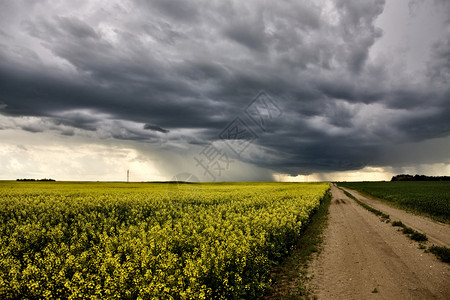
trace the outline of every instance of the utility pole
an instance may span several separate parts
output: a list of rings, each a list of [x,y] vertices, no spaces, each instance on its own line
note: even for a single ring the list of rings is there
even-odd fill
[[[127,184],[129,181],[129,170],[127,170]]]

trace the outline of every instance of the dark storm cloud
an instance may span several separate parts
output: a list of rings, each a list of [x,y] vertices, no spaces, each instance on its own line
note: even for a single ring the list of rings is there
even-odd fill
[[[242,159],[256,165],[291,174],[358,169],[368,164],[381,164],[384,150],[394,143],[426,140],[450,135],[449,114],[450,47],[448,37],[437,42],[432,47],[426,74],[413,74],[422,84],[408,82],[412,77],[389,71],[394,58],[378,64],[370,60],[370,49],[384,33],[374,24],[386,5],[384,1],[304,1],[261,2],[157,1],[114,2],[102,9],[94,4],[77,7],[50,5],[46,1],[1,3],[0,62],[0,108],[3,115],[16,118],[36,117],[46,121],[16,121],[16,127],[33,132],[56,130],[65,135],[75,135],[78,129],[96,133],[101,137],[161,143],[172,141],[203,145],[220,139],[219,134],[236,116],[245,116],[244,109],[261,89],[269,93],[282,111],[282,117],[272,121],[264,132],[250,119],[245,119],[246,124],[259,135],[253,144],[261,151],[243,155]]]
[[[445,38],[437,42],[433,45],[432,52],[432,59],[429,64],[429,68],[428,70],[429,74],[433,80],[437,80],[444,84],[448,85],[450,81],[450,35]],[[450,25],[450,21],[448,21],[448,28]]]
[[[168,133],[170,130],[165,129],[159,126],[152,124],[145,124],[144,127],[144,129],[149,130],[151,130],[160,132],[164,133]]]
[[[64,31],[70,34],[74,37],[80,39],[93,38],[97,40],[98,36],[94,30],[94,29],[84,22],[76,18],[62,17],[57,17],[57,25]]]
[[[151,2],[143,1],[141,2],[153,8],[156,8],[159,12],[163,13],[167,16],[174,20],[190,21],[194,21],[197,17],[198,14],[197,7],[194,2],[188,1],[172,0],[174,1],[156,0]]]
[[[247,47],[251,50],[260,51],[266,51],[266,44],[265,39],[266,37],[264,31],[264,24],[249,24],[243,23],[241,24],[232,24],[225,32],[226,36],[243,45]]]

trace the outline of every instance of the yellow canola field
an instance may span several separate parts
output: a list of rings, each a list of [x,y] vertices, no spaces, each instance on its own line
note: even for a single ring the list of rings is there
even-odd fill
[[[0,182],[0,299],[46,298],[79,299],[204,299],[259,298],[269,283],[268,276],[273,265],[282,259],[295,243],[305,225],[329,190],[329,183],[198,183],[194,184],[158,183],[85,183],[63,182]]]

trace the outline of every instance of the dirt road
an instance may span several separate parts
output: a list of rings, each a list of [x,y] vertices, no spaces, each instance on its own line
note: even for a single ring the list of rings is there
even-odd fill
[[[389,224],[380,221],[380,219],[360,206],[333,185],[331,189],[333,197],[329,212],[328,226],[325,232],[323,251],[311,264],[310,273],[313,277],[311,285],[319,299],[450,299],[450,266],[440,261],[432,254],[419,249],[417,242],[412,241]]]

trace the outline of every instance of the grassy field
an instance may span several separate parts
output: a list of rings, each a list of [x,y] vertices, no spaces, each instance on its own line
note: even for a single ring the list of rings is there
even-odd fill
[[[110,183],[18,182],[0,182],[0,299],[105,298],[127,299],[148,298],[173,299],[250,298],[260,297],[269,283],[269,275],[272,267],[290,251],[313,213],[317,210],[329,187],[328,183],[226,183],[204,184]]]
[[[346,182],[342,182],[337,185],[359,191],[367,195],[373,196],[382,200],[393,204],[401,208],[406,209],[421,214],[427,215],[442,222],[450,222],[450,182]]]

